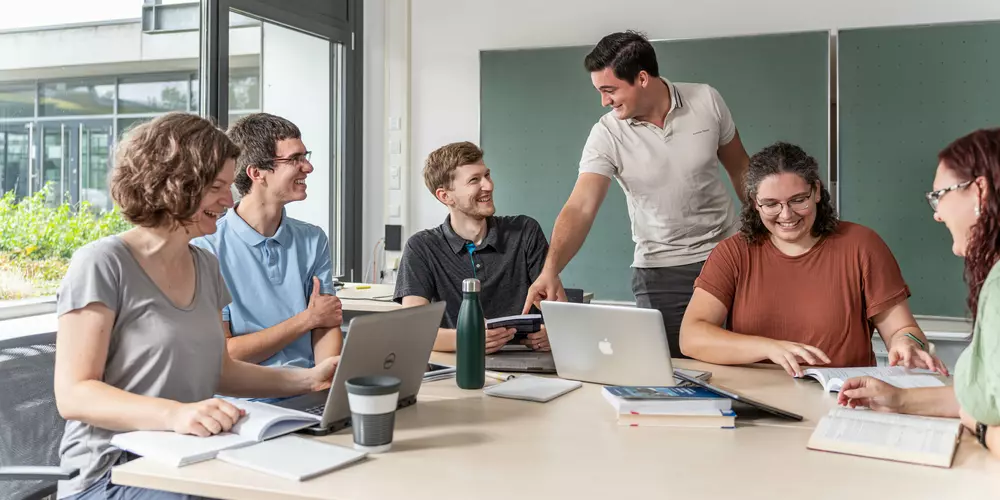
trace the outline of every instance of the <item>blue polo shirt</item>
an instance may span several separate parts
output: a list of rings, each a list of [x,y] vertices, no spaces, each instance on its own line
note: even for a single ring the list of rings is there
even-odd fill
[[[232,296],[232,302],[222,310],[223,320],[229,322],[233,336],[258,332],[287,320],[306,309],[312,290],[312,277],[316,276],[320,279],[321,293],[334,295],[331,254],[328,238],[320,227],[287,217],[283,210],[281,223],[273,237],[265,237],[250,226],[237,214],[234,207],[218,220],[216,233],[192,240],[192,244],[209,250],[218,257],[225,282]],[[310,331],[304,331],[301,336],[277,353],[260,364],[267,366],[293,366],[309,368],[315,365]]]

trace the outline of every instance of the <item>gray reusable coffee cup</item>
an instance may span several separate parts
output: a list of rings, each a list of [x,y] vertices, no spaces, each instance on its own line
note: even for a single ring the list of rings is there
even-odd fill
[[[392,444],[395,416],[401,382],[396,376],[365,376],[352,378],[345,382],[351,412],[354,443],[354,448],[372,453],[381,453],[389,450]]]

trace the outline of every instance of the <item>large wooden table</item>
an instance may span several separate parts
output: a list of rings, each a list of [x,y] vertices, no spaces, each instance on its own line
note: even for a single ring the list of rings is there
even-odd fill
[[[774,499],[993,499],[1000,498],[1000,460],[993,459],[966,432],[951,470],[806,450],[806,443],[819,418],[835,405],[835,395],[824,393],[815,382],[793,380],[774,367],[722,367],[690,361],[677,361],[675,366],[711,370],[713,382],[806,417],[802,423],[769,418],[741,419],[733,430],[617,426],[612,408],[601,396],[599,386],[590,384],[545,404],[488,397],[480,391],[460,391],[452,379],[424,384],[416,405],[399,411],[393,450],[350,467],[301,483],[257,473],[215,460],[175,469],[143,458],[115,468],[112,482],[227,499],[442,499],[595,498]],[[353,442],[349,430],[319,439],[348,447]],[[452,362],[449,356],[435,355],[436,362]]]

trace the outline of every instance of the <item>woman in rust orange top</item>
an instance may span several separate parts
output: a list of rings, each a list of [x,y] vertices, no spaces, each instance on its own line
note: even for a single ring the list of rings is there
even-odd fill
[[[743,364],[769,360],[782,366],[791,376],[802,376],[801,364],[843,367],[876,365],[871,340],[874,326],[888,347],[890,364],[947,371],[942,363],[926,351],[927,342],[908,306],[909,289],[889,248],[872,229],[837,219],[829,192],[820,180],[817,161],[797,146],[779,142],[753,155],[745,181],[747,203],[743,207],[740,233],[723,241],[712,251],[701,272],[681,326],[680,346],[684,354],[706,362],[721,364]]]

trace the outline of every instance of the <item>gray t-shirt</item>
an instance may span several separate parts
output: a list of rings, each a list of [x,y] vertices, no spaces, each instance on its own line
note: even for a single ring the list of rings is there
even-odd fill
[[[212,398],[220,378],[225,342],[219,311],[232,300],[220,272],[218,260],[207,250],[190,246],[196,269],[196,289],[193,302],[186,308],[178,308],[163,293],[141,267],[122,240],[115,235],[94,242],[77,250],[57,293],[57,311],[59,315],[96,303],[102,303],[115,313],[103,379],[110,386],[136,394],[190,403]],[[115,432],[76,421],[67,421],[60,448],[62,466],[81,469],[75,480],[60,482],[58,496],[63,498],[83,490],[109,470],[122,452],[109,444]]]

